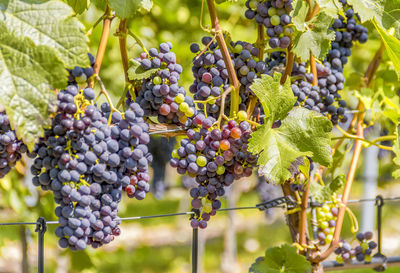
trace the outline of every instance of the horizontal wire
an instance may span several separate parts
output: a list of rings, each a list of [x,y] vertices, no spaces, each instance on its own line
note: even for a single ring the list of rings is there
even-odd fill
[[[121,221],[130,220],[135,220],[155,218],[168,217],[176,216],[191,215],[195,214],[195,212],[191,211],[189,212],[182,212],[166,214],[152,215],[146,216],[142,216],[126,217],[120,218]],[[265,209],[278,208],[283,208],[286,206],[280,205],[268,208],[263,208],[263,206],[255,206],[239,207],[225,208],[219,209],[216,211],[224,211],[241,210],[258,209],[261,211]],[[9,223],[0,223],[0,226],[25,225],[34,225],[41,224],[38,222],[11,222]],[[374,202],[376,201],[376,198],[368,198],[366,199],[359,199],[349,200],[348,203]],[[400,196],[396,197],[388,197],[382,199],[385,201],[400,201]],[[46,221],[46,225],[58,224],[58,221]],[[329,201],[325,203],[330,203]]]

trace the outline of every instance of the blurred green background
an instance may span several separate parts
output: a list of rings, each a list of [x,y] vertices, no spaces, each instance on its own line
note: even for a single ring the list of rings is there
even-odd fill
[[[57,239],[54,234],[55,225],[49,225],[45,239],[45,272],[63,273],[68,272],[99,272],[103,273],[116,272],[120,273],[131,272],[150,273],[163,272],[168,273],[191,272],[191,231],[187,215],[174,217],[125,221],[121,225],[122,235],[109,245],[96,250],[91,249],[81,252],[64,251],[57,247]],[[234,211],[229,216],[227,212],[220,212],[212,218],[207,229],[199,231],[200,257],[199,272],[215,273],[220,272],[247,272],[249,267],[257,257],[262,256],[267,248],[291,241],[289,231],[285,223],[283,209],[273,209],[268,214],[255,210]],[[208,12],[205,10],[201,21],[201,0],[155,0],[152,12],[145,14],[138,14],[129,23],[130,30],[139,36],[147,48],[156,47],[162,42],[169,41],[173,43],[173,49],[184,69],[181,83],[187,90],[192,81],[191,68],[192,55],[189,49],[191,43],[200,41],[201,37],[208,34],[200,28],[209,24]],[[30,182],[31,178],[22,165],[17,170],[12,172],[0,182],[0,208],[1,222],[20,221],[34,221],[40,216],[44,216],[48,220],[55,220],[54,210],[55,206],[50,193],[45,193],[34,188]],[[32,226],[26,227],[0,226],[0,272],[35,272],[37,264],[37,237]],[[190,197],[181,177],[177,176],[173,169],[168,168],[165,181],[169,188],[164,197],[159,201],[150,193],[144,201],[131,200],[126,197],[121,203],[121,217],[161,214],[189,210]],[[227,3],[217,6],[222,27],[230,32],[234,40],[256,41],[256,26],[244,18],[244,1],[238,1],[231,4]],[[100,74],[107,88],[112,93],[115,103],[124,90],[124,79],[117,37],[111,34]],[[383,249],[386,255],[400,255],[400,205],[391,201],[384,206]],[[369,43],[355,47],[353,56],[345,71],[350,83],[356,83],[365,70],[380,42],[373,31]],[[261,201],[256,189],[257,181],[256,177],[235,182],[229,206],[253,206]],[[384,196],[400,196],[400,187],[397,181],[391,180],[390,175],[392,169],[391,154],[387,153],[380,160],[380,175],[378,192]],[[79,17],[88,30],[103,12],[92,4],[89,10],[83,15]],[[362,159],[350,198],[362,198],[363,182]],[[95,55],[101,34],[101,23],[94,30],[90,38],[90,52]],[[136,57],[142,52],[133,39],[128,38],[128,51],[130,59]],[[346,217],[343,233],[344,238],[351,239],[349,224]],[[356,215],[360,216],[360,205],[350,205]],[[116,18],[111,25],[113,34],[119,24]],[[400,268],[391,268],[386,272],[400,272]],[[374,272],[371,268],[352,272]],[[223,207],[228,207],[227,200],[223,200]],[[351,160],[346,157],[344,166]],[[281,196],[278,188],[274,194]],[[340,172],[345,173],[345,167]]]

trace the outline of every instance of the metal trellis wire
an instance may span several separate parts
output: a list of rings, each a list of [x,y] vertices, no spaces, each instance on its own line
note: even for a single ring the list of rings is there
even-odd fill
[[[377,216],[378,228],[378,253],[373,256],[371,263],[364,263],[356,262],[350,265],[337,264],[335,261],[327,261],[323,262],[324,269],[331,270],[335,270],[339,267],[342,269],[348,269],[364,267],[373,267],[376,271],[381,272],[386,269],[386,264],[393,264],[400,265],[400,257],[388,257],[388,258],[381,253],[381,243],[382,231],[381,227],[382,223],[382,208],[384,204],[384,201],[400,201],[400,196],[396,197],[388,197],[384,198],[378,195],[375,199],[361,199],[349,200],[348,203],[375,202],[378,211]],[[37,225],[35,230],[38,234],[38,273],[44,273],[44,236],[47,230],[47,225],[51,225],[58,224],[58,221],[46,221],[42,216],[35,222],[18,222],[0,223],[1,226]],[[218,211],[245,210],[257,209],[260,211],[273,208],[293,208],[299,205],[291,196],[284,196],[269,201],[257,204],[252,206],[225,208],[218,209]],[[119,218],[122,221],[148,219],[155,218],[191,215],[197,214],[194,210],[189,212],[180,212],[176,213],[129,217]],[[198,228],[193,229],[192,238],[192,273],[197,273],[198,263]],[[314,215],[313,210],[322,204],[317,203],[310,199],[310,204],[312,215]]]

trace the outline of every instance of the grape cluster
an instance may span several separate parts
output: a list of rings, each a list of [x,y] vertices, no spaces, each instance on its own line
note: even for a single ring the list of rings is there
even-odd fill
[[[122,188],[127,194],[131,198],[135,197],[136,199],[141,200],[145,198],[146,194],[150,189],[149,181],[150,179],[148,168],[153,159],[152,155],[149,151],[148,145],[150,141],[150,137],[148,133],[149,127],[143,118],[144,114],[144,110],[136,103],[131,103],[126,111],[122,115],[118,112],[112,112],[108,103],[103,103],[100,108],[107,120],[111,120],[111,125],[110,136],[105,141],[111,151],[110,159],[112,158],[113,167],[117,168],[117,174],[123,178]]]
[[[319,245],[324,245],[328,244],[332,241],[334,229],[336,225],[336,221],[338,213],[338,208],[336,204],[332,203],[333,204],[324,204],[321,208],[317,208],[317,212],[318,234]]]
[[[173,45],[169,42],[160,44],[159,51],[155,48],[149,49],[149,55],[143,52],[138,60],[142,68],[145,70],[155,69],[155,73],[150,77],[144,80],[141,85],[136,101],[144,110],[145,117],[153,116],[157,116],[160,123],[172,123],[190,126],[191,122],[190,118],[196,113],[192,97],[186,96],[186,92],[183,87],[179,86],[178,81],[182,72],[182,66],[176,62],[176,55],[171,50]],[[128,91],[128,105],[131,101],[129,92]]]
[[[279,48],[287,48],[290,43],[290,36],[293,32],[293,28],[290,26],[291,20],[289,13],[293,9],[292,4],[292,0],[246,0],[246,7],[248,8],[245,13],[245,17],[248,19],[254,19],[258,24],[266,27],[266,33],[269,38],[268,44],[272,49]]]
[[[358,245],[356,247],[352,248],[350,244],[344,240],[340,240],[339,247],[335,250],[335,254],[337,254],[336,259],[337,263],[342,263],[350,261],[355,257],[357,261],[361,262],[365,261],[366,262],[370,262],[372,258],[372,252],[377,246],[376,242],[372,241],[373,233],[369,231],[364,233],[357,233],[356,237]]]
[[[250,94],[254,95],[251,91],[250,87],[256,78],[260,78],[260,74],[265,74],[267,71],[267,67],[266,63],[258,58],[259,54],[259,49],[251,44],[249,43],[239,41],[235,43],[231,42],[231,44],[234,49],[235,55],[234,53],[235,58],[232,60],[235,68],[238,79],[241,83],[239,92],[241,100],[239,107],[240,110],[246,110],[246,105],[247,105]]]
[[[14,167],[17,161],[21,159],[22,154],[27,153],[27,148],[25,144],[17,137],[14,130],[12,130],[8,117],[3,107],[0,104],[0,178],[2,178],[10,171],[12,167]]]
[[[109,243],[120,234],[118,212],[118,205],[121,199],[122,190],[126,191],[129,197],[134,197],[139,200],[143,199],[150,188],[149,183],[148,164],[152,159],[147,147],[150,139],[148,133],[148,126],[143,119],[144,110],[136,103],[132,103],[122,116],[119,112],[112,112],[107,102],[99,108],[94,103],[95,91],[88,87],[81,89],[75,84],[69,84],[65,90],[61,90],[57,95],[58,101],[57,111],[52,120],[52,126],[39,141],[35,148],[35,157],[31,170],[34,176],[32,181],[34,185],[53,192],[55,201],[59,205],[56,209],[55,213],[59,220],[59,226],[56,230],[56,235],[60,237],[59,244],[63,249],[68,247],[72,250],[84,250],[88,244],[95,248]]]
[[[252,131],[249,123],[243,119],[238,123],[232,119],[220,129],[212,127],[215,120],[211,117],[205,118],[201,115],[197,115],[192,122],[199,127],[187,130],[187,138],[182,139],[179,148],[173,151],[170,163],[172,167],[176,168],[179,174],[187,174],[195,178],[198,185],[190,190],[190,194],[193,199],[191,203],[193,209],[198,213],[191,221],[192,228],[205,228],[210,217],[216,213],[216,210],[220,208],[221,203],[216,197],[223,196],[225,192],[224,188],[232,184],[237,179],[250,176],[258,158],[247,151],[248,143]],[[239,117],[244,116],[239,113]]]
[[[351,56],[351,50],[354,41],[359,41],[357,42],[363,43],[367,42],[368,38],[368,29],[363,26],[356,21],[358,21],[357,14],[355,14],[353,9],[348,5],[346,0],[340,0],[343,6],[345,17],[340,15],[338,19],[335,19],[332,25],[331,29],[335,31],[335,40],[331,42],[331,49],[329,52],[326,60],[331,64],[332,69],[338,70],[339,72],[343,72],[343,67],[348,61],[348,57]]]
[[[197,55],[193,58],[193,64],[192,71],[195,79],[192,85],[190,86],[189,91],[194,94],[193,96],[194,100],[207,101],[207,104],[199,103],[197,104],[200,109],[206,111],[211,116],[217,118],[220,112],[221,100],[220,96],[229,88],[229,80],[228,73],[221,51],[218,46],[217,42],[213,41],[211,37],[203,37],[201,41],[204,46],[208,46],[204,52],[200,52],[200,45],[196,43],[191,44],[190,49],[192,53]],[[230,100],[229,94],[226,98],[227,105]],[[233,53],[231,53],[231,58],[234,59]]]

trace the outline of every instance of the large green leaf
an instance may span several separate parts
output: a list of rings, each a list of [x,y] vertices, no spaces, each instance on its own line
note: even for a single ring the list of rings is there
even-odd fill
[[[153,1],[151,0],[109,0],[109,4],[111,8],[115,11],[116,16],[123,19],[129,18],[133,17],[136,13],[138,11],[150,11],[153,5]]]
[[[1,98],[0,103],[6,110],[12,126],[16,131],[18,137],[22,138],[29,148],[32,149],[37,138],[43,135],[44,130],[43,127],[50,125],[49,116],[49,109],[56,100],[55,95],[51,88],[63,88],[66,84],[68,74],[63,65],[52,48],[45,46],[36,46],[27,38],[18,38],[8,32],[3,22],[0,21],[0,96]]]
[[[381,12],[384,10],[383,6],[385,1],[383,0],[348,0],[348,2],[353,8],[356,13],[360,16],[361,22],[365,22],[366,21],[371,20],[376,16],[383,13]]]
[[[87,54],[88,50],[87,44],[88,40],[84,32],[84,27],[76,18],[71,16],[73,12],[70,6],[60,1],[34,1],[12,0],[0,0],[0,9],[3,13],[0,19],[4,21],[10,33],[17,36],[28,37],[37,45],[45,45],[55,49],[60,59],[65,63],[68,68],[73,68],[74,66],[89,67],[89,61]]]
[[[399,78],[400,78],[400,40],[399,40],[392,35],[391,35],[384,29],[378,24],[376,20],[373,21],[373,22],[380,35],[385,46],[385,50],[387,54],[391,60]]]
[[[292,172],[293,165],[299,157],[310,156],[314,161],[328,167],[332,161],[330,143],[330,133],[332,129],[332,124],[327,118],[316,112],[297,107],[291,111],[287,117],[282,120],[279,128],[272,129],[270,122],[261,126],[253,133],[249,143],[249,151],[254,154],[259,154],[258,164],[259,166],[259,175],[263,175],[269,180],[275,183],[282,183],[292,177]]]
[[[255,80],[253,84],[251,85],[251,89],[259,99],[262,104],[266,117],[270,117],[272,121],[283,119],[292,108],[296,101],[296,99],[290,86],[290,79],[287,79],[283,86],[280,83],[281,77],[281,73],[274,73],[273,77],[266,75],[262,75],[261,78]]]
[[[250,267],[250,272],[259,273],[306,273],[311,272],[311,264],[307,261],[305,257],[297,253],[297,247],[286,244],[284,244],[279,247],[273,247],[266,250],[265,256],[260,259]]]
[[[73,9],[77,14],[81,14],[86,10],[88,9],[90,4],[90,0],[67,0],[67,2]]]
[[[317,16],[313,17],[310,21],[304,22],[297,20],[295,26],[297,30],[295,33],[293,41],[293,51],[295,55],[305,62],[309,60],[311,51],[314,56],[319,59],[323,59],[329,51],[330,47],[330,42],[334,39],[335,35],[333,30],[329,29],[332,23],[333,23],[334,17],[329,15],[322,10]],[[300,5],[299,3],[300,7],[307,6],[306,1],[300,1],[304,3]]]

